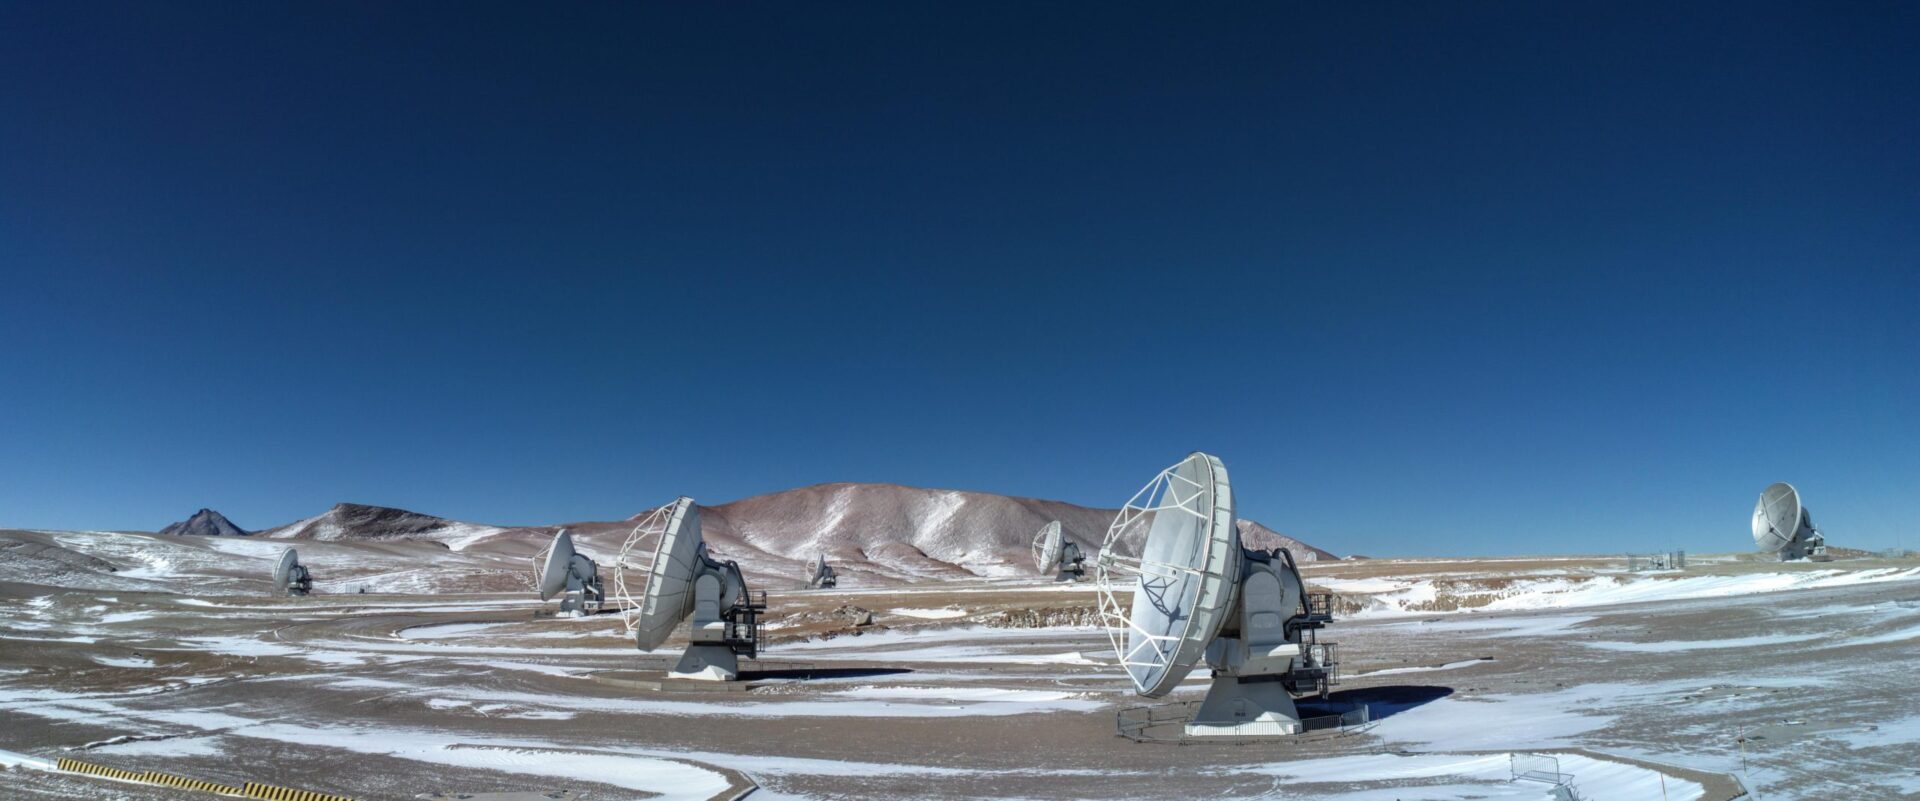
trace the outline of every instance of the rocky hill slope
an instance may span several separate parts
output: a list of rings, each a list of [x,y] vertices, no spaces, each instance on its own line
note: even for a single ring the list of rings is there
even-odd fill
[[[737,560],[750,575],[803,580],[810,560],[821,553],[851,585],[975,577],[1020,577],[1034,574],[1030,553],[1033,536],[1049,521],[1060,520],[1066,535],[1092,554],[1102,542],[1116,510],[1089,508],[1057,501],[884,484],[831,483],[795,489],[702,507],[703,534],[717,558]],[[260,537],[322,540],[432,541],[453,550],[529,554],[543,546],[560,526],[504,527],[462,522],[393,508],[342,503],[320,515],[258,533]],[[627,520],[566,522],[582,550],[609,567],[641,513]],[[1331,553],[1276,532],[1254,521],[1240,520],[1243,543],[1254,548],[1288,547],[1302,562],[1336,559]]]

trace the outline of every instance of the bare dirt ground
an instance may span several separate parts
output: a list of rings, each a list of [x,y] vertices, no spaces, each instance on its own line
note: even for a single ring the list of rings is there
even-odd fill
[[[266,555],[244,554],[171,568],[127,561],[125,538],[64,535],[60,548],[127,566],[111,576],[76,568],[69,587],[0,581],[0,749],[29,757],[77,759],[230,783],[257,781],[372,800],[562,790],[579,799],[731,797],[751,788],[756,798],[1019,798],[1542,799],[1545,785],[1510,781],[1509,753],[1552,753],[1589,798],[1735,798],[1743,780],[1766,799],[1894,799],[1920,794],[1920,709],[1912,669],[1920,650],[1920,563],[1869,561],[1782,565],[1741,559],[1703,560],[1686,573],[1623,574],[1618,560],[1383,560],[1310,566],[1308,580],[1341,591],[1353,615],[1326,630],[1345,657],[1338,699],[1371,705],[1374,726],[1347,737],[1243,745],[1138,743],[1115,735],[1115,715],[1123,708],[1198,700],[1208,682],[1203,669],[1169,699],[1137,698],[1092,619],[1092,587],[1006,581],[809,591],[769,587],[771,627],[749,691],[651,692],[606,679],[663,669],[678,652],[636,653],[615,615],[559,620],[527,593],[266,596],[250,574]],[[7,799],[165,799],[209,796],[15,767],[0,774]]]

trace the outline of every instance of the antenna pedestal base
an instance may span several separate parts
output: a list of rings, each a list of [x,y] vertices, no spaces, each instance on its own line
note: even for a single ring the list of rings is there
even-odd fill
[[[689,646],[677,664],[669,674],[670,678],[714,681],[736,681],[739,673],[738,656],[729,646],[693,644]]]
[[[1215,677],[1199,710],[1185,726],[1187,736],[1266,736],[1299,734],[1303,729],[1294,701],[1281,681],[1247,681],[1235,676],[1220,674]]]

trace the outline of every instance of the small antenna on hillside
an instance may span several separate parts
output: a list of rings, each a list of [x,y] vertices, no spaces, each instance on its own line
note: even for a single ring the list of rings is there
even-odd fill
[[[304,596],[310,594],[312,583],[309,571],[299,563],[297,551],[291,547],[284,550],[279,559],[274,570],[272,579],[275,592],[291,596]]]
[[[807,583],[807,588],[837,588],[837,576],[833,568],[827,564],[823,552],[812,565],[811,574]]]

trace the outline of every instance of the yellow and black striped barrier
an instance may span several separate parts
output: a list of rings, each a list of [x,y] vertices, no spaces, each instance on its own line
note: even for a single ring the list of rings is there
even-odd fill
[[[242,788],[148,770],[144,773],[141,780],[149,783],[226,795],[237,796],[242,794]]]
[[[142,774],[76,760],[64,757],[60,757],[57,761],[56,766],[59,770],[127,781],[143,781]]]
[[[166,786],[232,796],[239,796],[266,801],[355,801],[349,797],[248,782],[242,788],[154,771],[135,772],[91,763],[60,756],[56,763],[57,770],[118,780]]]
[[[354,801],[346,797],[311,791],[306,791],[248,782],[243,789],[243,793],[246,797],[266,801]]]

